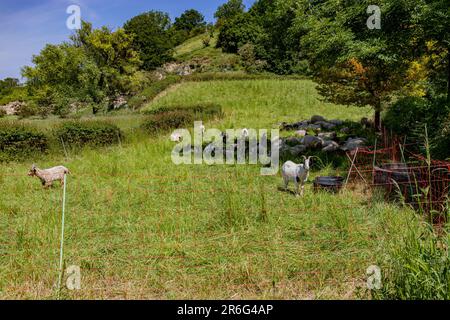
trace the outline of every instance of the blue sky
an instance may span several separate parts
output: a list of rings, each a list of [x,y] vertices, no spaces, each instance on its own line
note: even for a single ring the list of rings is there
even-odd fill
[[[227,0],[195,0],[191,1],[181,0],[0,0],[0,79],[7,77],[13,77],[20,78],[20,70],[23,65],[31,65],[32,54],[38,54],[45,44],[50,43],[55,44],[67,40],[72,31],[66,28],[66,21],[69,16],[65,11],[69,5],[76,4],[80,6],[82,19],[93,23],[95,27],[106,25],[112,28],[121,27],[125,21],[140,13],[151,10],[159,10],[169,13],[172,20],[187,9],[195,8],[204,15],[207,21],[214,21],[213,15],[218,6]],[[246,7],[250,7],[254,0],[243,0]]]

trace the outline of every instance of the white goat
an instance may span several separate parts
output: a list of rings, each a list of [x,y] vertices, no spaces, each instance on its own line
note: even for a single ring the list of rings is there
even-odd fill
[[[295,187],[295,193],[297,197],[299,194],[299,186],[301,186],[301,191],[300,195],[304,195],[304,185],[307,180],[309,176],[310,166],[310,161],[311,157],[306,158],[304,155],[303,158],[305,159],[304,164],[297,164],[291,161],[288,161],[282,165],[282,174],[284,182],[284,187],[287,191],[289,182],[293,180]]]
[[[64,175],[69,174],[70,174],[70,172],[67,168],[63,166],[59,166],[43,170],[37,168],[35,164],[33,164],[30,171],[29,170],[28,176],[34,177],[33,176],[37,177],[41,180],[43,187],[48,188],[52,186],[54,181],[58,181],[59,180],[61,184],[61,186],[64,186]]]

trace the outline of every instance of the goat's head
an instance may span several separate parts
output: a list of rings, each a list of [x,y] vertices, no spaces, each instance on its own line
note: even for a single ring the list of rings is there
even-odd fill
[[[32,177],[36,175],[37,168],[35,164],[33,164],[29,172],[28,171],[28,176],[31,176]]]
[[[310,157],[303,156],[304,160],[305,160],[304,163],[304,167],[306,170],[310,170],[310,161],[312,157],[313,156],[308,156]]]

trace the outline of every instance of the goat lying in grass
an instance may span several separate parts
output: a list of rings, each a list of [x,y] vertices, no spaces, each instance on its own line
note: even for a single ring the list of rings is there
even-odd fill
[[[64,185],[64,175],[69,174],[70,174],[70,172],[67,168],[63,166],[59,166],[43,170],[37,168],[35,164],[33,164],[28,174],[28,176],[34,177],[35,176],[39,178],[41,180],[42,184],[45,188],[48,188],[52,186],[54,181],[60,181],[62,188]]]
[[[291,161],[288,161],[282,165],[282,174],[284,182],[284,187],[287,191],[289,182],[293,180],[295,187],[295,193],[297,197],[299,194],[299,186],[301,186],[301,191],[300,195],[304,195],[304,185],[308,178],[310,169],[310,161],[311,157],[305,158],[307,157],[303,156],[305,160],[303,164],[297,164]]]

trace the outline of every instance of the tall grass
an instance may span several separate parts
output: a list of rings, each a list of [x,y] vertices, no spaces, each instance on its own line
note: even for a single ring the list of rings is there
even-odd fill
[[[346,190],[336,195],[323,192],[313,193],[311,184],[307,185],[304,198],[296,198],[290,193],[277,190],[282,183],[280,176],[261,176],[258,165],[191,165],[175,166],[170,157],[173,146],[167,134],[151,137],[138,132],[140,117],[116,118],[129,140],[121,145],[102,149],[83,149],[77,154],[50,153],[39,160],[41,168],[64,163],[71,171],[67,185],[65,264],[81,266],[82,279],[80,291],[63,290],[62,297],[69,299],[93,298],[216,299],[282,299],[357,298],[358,288],[365,287],[365,270],[369,265],[378,264],[384,269],[390,265],[387,259],[389,245],[399,243],[411,226],[405,223],[415,215],[411,210],[384,203],[378,199],[368,200],[367,194]],[[58,258],[62,191],[58,188],[43,190],[38,180],[26,176],[30,163],[23,162],[0,165],[0,298],[55,298],[54,286],[58,275]],[[278,121],[296,121],[318,113],[330,118],[358,118],[370,110],[344,107],[318,102],[313,83],[308,81],[292,81],[258,80],[185,84],[148,107],[155,110],[159,107],[214,102],[223,106],[225,118],[205,122],[207,127],[233,128],[241,126],[258,128],[271,126]],[[332,167],[312,171],[311,180],[317,175],[332,173]]]

